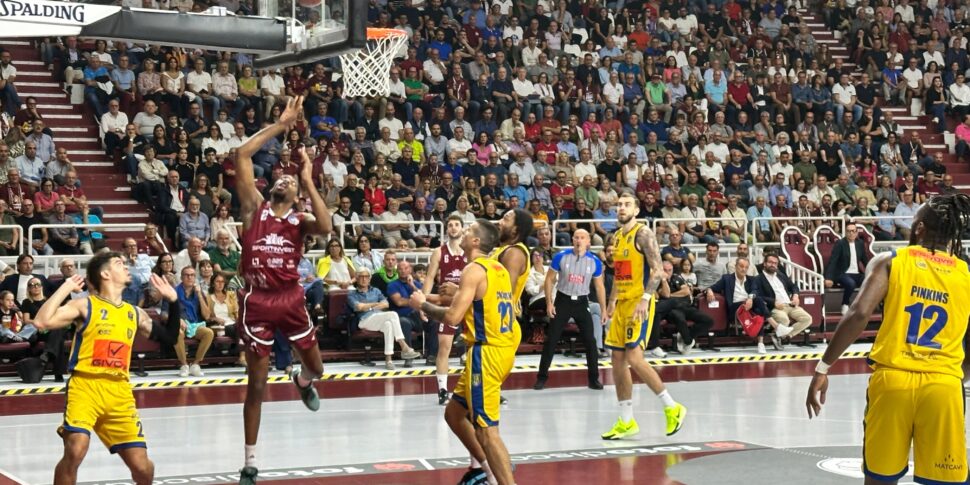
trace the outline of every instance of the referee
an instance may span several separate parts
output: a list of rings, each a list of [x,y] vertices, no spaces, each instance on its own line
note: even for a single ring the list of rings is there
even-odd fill
[[[547,272],[544,286],[547,304],[547,313],[552,319],[548,329],[534,389],[539,390],[544,388],[557,343],[568,320],[573,319],[580,328],[583,344],[586,350],[588,373],[588,387],[597,390],[603,389],[598,370],[598,351],[594,334],[594,325],[589,307],[589,294],[591,280],[595,285],[598,302],[601,308],[606,309],[603,276],[603,265],[600,259],[588,250],[590,245],[590,234],[586,230],[577,229],[572,237],[573,247],[559,252],[554,256]],[[605,325],[606,319],[601,317],[600,325]],[[554,299],[552,292],[555,284],[556,294]]]

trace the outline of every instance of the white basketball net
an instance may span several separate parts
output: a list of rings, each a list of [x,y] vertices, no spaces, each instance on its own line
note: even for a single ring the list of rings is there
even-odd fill
[[[405,31],[387,33],[384,37],[368,40],[367,46],[359,50],[340,55],[344,85],[344,95],[352,97],[366,96],[368,97],[385,96],[389,94],[390,70],[394,57],[401,51],[401,47],[409,40]]]

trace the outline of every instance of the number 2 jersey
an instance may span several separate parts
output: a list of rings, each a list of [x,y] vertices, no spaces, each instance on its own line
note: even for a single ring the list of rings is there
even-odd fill
[[[97,296],[87,296],[88,316],[78,327],[75,336],[68,366],[68,372],[79,372],[90,375],[107,376],[128,379],[132,344],[138,328],[138,318],[136,309],[128,303],[114,304]]]
[[[963,344],[970,317],[970,271],[966,262],[943,251],[932,252],[920,246],[908,246],[894,251],[889,278],[889,286],[884,306],[883,322],[869,356],[874,367],[885,367],[914,372],[941,373],[963,378],[962,366],[965,354]]]
[[[521,331],[519,325],[515,324],[512,288],[508,272],[504,266],[494,259],[486,257],[479,257],[471,263],[480,265],[486,272],[487,290],[481,299],[475,299],[465,314],[463,331],[462,335],[467,344],[481,344],[498,347],[517,347],[521,339]]]

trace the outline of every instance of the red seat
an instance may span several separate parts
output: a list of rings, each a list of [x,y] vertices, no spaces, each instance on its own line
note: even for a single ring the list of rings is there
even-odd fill
[[[875,240],[874,235],[864,226],[858,223],[857,227],[859,239],[863,242],[866,254],[869,260],[875,257],[872,247],[873,241]]]
[[[10,343],[0,344],[0,362],[7,363],[16,361],[27,354],[30,349],[30,344],[27,342],[14,342]]]
[[[814,259],[808,252],[808,248],[809,239],[800,229],[795,226],[788,226],[783,229],[781,234],[782,246],[781,248],[785,258],[798,265],[813,271],[817,271]]]
[[[821,225],[814,231],[813,239],[812,250],[818,263],[816,272],[824,274],[824,270],[825,262],[831,255],[837,242],[842,238],[830,225]]]
[[[724,296],[719,294],[714,293],[714,300],[708,301],[706,294],[703,293],[697,298],[699,310],[709,316],[714,321],[709,332],[713,334],[726,334],[730,325],[727,315],[727,305]]]

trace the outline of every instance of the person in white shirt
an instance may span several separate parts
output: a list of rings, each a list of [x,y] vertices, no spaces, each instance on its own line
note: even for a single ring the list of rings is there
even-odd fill
[[[909,59],[909,66],[903,71],[902,75],[906,82],[906,106],[910,106],[912,98],[921,98],[923,94],[923,71],[918,68],[918,59],[914,57]]]
[[[899,4],[894,8],[894,13],[900,14],[902,21],[908,24],[915,22],[914,11],[913,7],[909,5],[907,0],[901,0]]]
[[[531,184],[536,174],[534,166],[532,163],[524,153],[519,153],[516,159],[516,162],[511,164],[508,171],[511,176],[513,174],[518,176],[519,180],[527,181]]]
[[[347,166],[341,161],[339,157],[331,157],[328,155],[327,160],[323,163],[322,170],[325,176],[330,176],[333,180],[334,186],[340,189],[344,188],[348,175]]]
[[[602,94],[606,102],[608,107],[612,108],[618,113],[623,109],[623,100],[624,90],[623,86],[619,81],[618,75],[616,71],[610,72],[610,80],[603,88]]]
[[[248,140],[249,138],[245,133],[245,126],[240,122],[235,122],[233,125],[234,134],[227,141],[230,151],[236,149]]]
[[[970,87],[965,82],[965,78],[964,74],[958,74],[954,83],[949,87],[950,101],[950,105],[954,113],[961,121],[967,113],[970,112]]]
[[[109,110],[101,118],[101,126],[102,136],[105,146],[106,155],[113,156],[116,149],[125,133],[126,128],[129,122],[127,114],[121,111],[119,102],[117,99],[109,101],[108,106]]]
[[[533,83],[526,76],[526,69],[519,67],[516,72],[516,78],[512,79],[513,95],[517,103],[522,106],[522,110],[526,113],[533,111],[538,117],[541,107],[541,100],[537,96],[533,96],[535,89]]]
[[[523,66],[528,67],[532,67],[537,64],[539,56],[543,51],[537,46],[536,37],[528,38],[526,47],[522,49],[521,56],[522,56]]]
[[[390,140],[396,142],[400,141],[400,135],[404,128],[403,122],[395,117],[395,108],[393,104],[387,104],[385,111],[385,116],[378,121],[378,127],[383,132],[384,128],[388,129]]]
[[[196,95],[194,101],[198,102],[203,111],[199,115],[205,118],[205,104],[211,105],[210,119],[214,120],[222,104],[221,100],[214,94],[211,75],[205,71],[205,62],[203,58],[195,59],[194,70],[186,75],[186,91]]]
[[[817,207],[821,204],[823,197],[827,195],[833,200],[836,200],[836,195],[833,189],[827,185],[827,179],[825,176],[819,175],[815,186],[807,194],[809,201],[813,203]]]
[[[927,50],[923,54],[924,63],[923,68],[928,70],[931,62],[935,62],[941,69],[945,66],[945,61],[941,51],[936,49],[936,42],[932,40],[927,40]]]
[[[273,107],[277,104],[284,104],[288,102],[290,97],[285,94],[285,80],[279,75],[281,71],[277,69],[270,71],[260,79],[260,85],[261,91],[264,98],[265,109],[264,118],[268,120],[271,118],[271,112]]]
[[[723,184],[724,176],[723,166],[717,162],[716,157],[710,150],[705,157],[704,163],[700,165],[699,170],[701,180],[706,182],[708,180],[713,179]]]
[[[576,180],[583,180],[586,175],[590,176],[593,180],[597,180],[598,178],[596,165],[592,163],[592,160],[590,150],[586,148],[581,148],[580,153],[579,161],[574,168],[574,176]]]
[[[401,152],[398,143],[391,139],[391,129],[386,126],[381,128],[380,127],[381,138],[374,143],[374,149],[376,153],[384,156],[388,161],[393,162],[397,161],[401,156]]]
[[[458,159],[458,163],[462,165],[468,161],[467,157],[467,153],[472,147],[471,143],[465,136],[464,129],[460,126],[454,128],[454,138],[449,141],[448,145],[449,155],[456,155]]]
[[[849,78],[847,74],[841,74],[839,83],[832,87],[832,92],[835,110],[836,119],[841,120],[846,110],[851,110],[853,116],[853,120],[857,120],[861,117],[863,109],[857,102],[856,91],[854,86],[849,83]]]
[[[213,93],[221,102],[227,108],[232,107],[230,114],[233,120],[240,120],[241,115],[248,106],[248,101],[244,98],[239,97],[238,86],[237,80],[233,74],[229,73],[229,67],[228,63],[223,61],[218,64],[218,70],[212,79]]]

